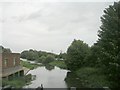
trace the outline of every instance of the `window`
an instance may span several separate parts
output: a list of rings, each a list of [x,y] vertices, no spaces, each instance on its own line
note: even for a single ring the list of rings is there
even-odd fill
[[[8,59],[5,59],[4,62],[5,67],[7,67],[7,65]]]
[[[16,58],[14,57],[13,64],[15,67],[16,63]]]

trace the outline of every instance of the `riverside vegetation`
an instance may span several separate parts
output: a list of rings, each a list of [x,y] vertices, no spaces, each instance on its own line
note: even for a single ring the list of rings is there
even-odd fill
[[[120,43],[119,45],[120,39],[120,0],[119,2],[115,2],[115,3],[104,10],[104,14],[101,18],[102,25],[100,26],[100,30],[98,31],[98,35],[99,39],[97,41],[93,46],[89,47],[88,44],[85,43],[81,40],[74,40],[68,48],[67,51],[67,53],[61,53],[58,55],[51,53],[50,53],[39,51],[34,50],[24,51],[21,53],[21,57],[24,58],[31,60],[36,60],[34,61],[40,62],[44,64],[48,63],[56,66],[66,68],[76,75],[77,79],[78,82],[79,80],[82,84],[83,82],[84,87],[105,87],[116,88],[120,87],[120,81],[117,80],[120,78]],[[54,60],[57,58],[58,59],[63,58],[63,61],[58,61]],[[65,81],[69,83],[67,79],[66,77]]]
[[[28,75],[20,77],[14,77],[14,78],[10,80],[5,80],[7,79],[2,80],[2,87],[9,85],[11,87],[18,88],[22,88],[24,85],[29,84],[30,84],[30,83],[32,79],[31,77],[33,76],[30,74],[28,74]]]
[[[104,14],[101,18],[102,24],[100,27],[100,29],[98,32],[98,36],[99,38],[97,42],[93,46],[89,47],[87,44],[80,40],[74,40],[70,46],[69,47],[67,51],[66,61],[65,61],[68,68],[70,70],[73,72],[84,81],[86,81],[84,86],[91,87],[107,87],[105,86],[112,88],[119,88],[120,86],[120,47],[120,43],[119,45],[120,39],[120,0],[119,2],[115,2],[114,4],[109,6],[109,8],[107,8],[104,10]]]
[[[115,2],[115,3],[104,10],[104,14],[101,18],[102,26],[101,24],[100,29],[98,32],[98,36],[99,38],[96,43],[95,42],[93,46],[89,46],[81,40],[78,40],[74,39],[74,40],[68,48],[66,53],[60,53],[59,55],[42,51],[38,51],[30,49],[31,50],[26,50],[21,53],[21,58],[27,59],[33,61],[40,63],[41,63],[44,65],[48,64],[62,68],[70,70],[72,72],[68,72],[74,76],[76,77],[71,77],[71,75],[69,75],[67,76],[72,78],[65,78],[65,80],[68,84],[68,86],[79,86],[73,81],[76,81],[82,85],[78,87],[81,87],[85,87],[89,88],[94,87],[99,88],[104,87],[115,88],[119,88],[120,86],[120,43],[119,45],[120,39],[120,0],[119,2]],[[37,65],[28,66],[31,64],[23,62],[22,63],[23,65],[29,68],[37,67],[35,66]]]

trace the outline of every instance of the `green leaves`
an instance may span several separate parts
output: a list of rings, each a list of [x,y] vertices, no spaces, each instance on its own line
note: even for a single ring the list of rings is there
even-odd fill
[[[114,5],[110,5],[109,8],[108,8],[105,10],[104,11],[105,14],[101,17],[102,24],[100,28],[102,30],[99,30],[99,34],[98,37],[99,35],[98,45],[100,48],[100,55],[98,56],[100,59],[103,65],[105,66],[104,69],[106,72],[107,77],[108,75],[109,80],[113,82],[112,85],[112,87],[119,87],[120,82],[118,81],[117,83],[116,80],[118,80],[120,77],[120,57],[118,57],[118,55],[120,52],[120,43],[119,45],[120,41],[120,0],[119,2],[115,2]]]
[[[90,49],[89,48],[87,44],[86,43],[82,43],[84,42],[80,40],[74,40],[70,46],[67,51],[67,60],[65,61],[67,65],[68,69],[72,70],[76,70],[82,66],[84,66],[84,60],[87,55],[88,54]]]
[[[54,61],[55,59],[55,57],[51,55],[49,55],[41,62],[44,64],[49,64],[49,63]]]

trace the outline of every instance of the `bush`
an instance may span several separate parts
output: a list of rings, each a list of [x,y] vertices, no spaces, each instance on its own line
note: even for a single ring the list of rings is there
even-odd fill
[[[90,87],[100,88],[104,87],[109,86],[109,82],[107,81],[106,76],[105,76],[100,68],[94,68],[88,67],[84,67],[82,68],[77,71],[76,72],[77,75],[84,84],[85,88],[86,87],[92,88]]]

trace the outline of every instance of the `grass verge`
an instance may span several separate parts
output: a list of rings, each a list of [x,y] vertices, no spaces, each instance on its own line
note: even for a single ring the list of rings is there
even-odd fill
[[[67,67],[64,61],[60,61],[60,60],[57,61],[58,60],[54,61],[50,63],[49,64],[53,66],[56,66],[62,69],[66,69]]]
[[[33,69],[39,67],[37,66],[41,66],[42,65],[34,64],[33,64],[29,62],[25,61],[21,61],[21,64],[22,66],[32,70]]]

